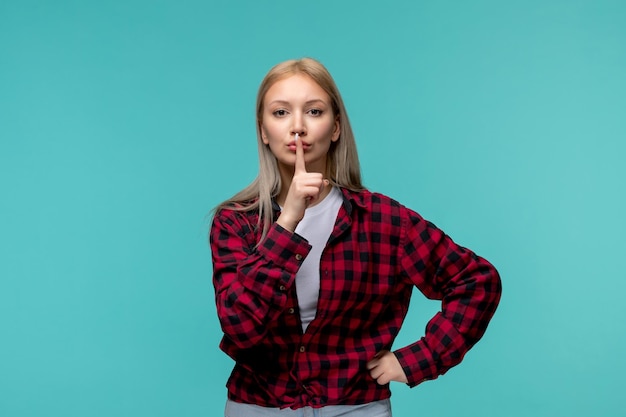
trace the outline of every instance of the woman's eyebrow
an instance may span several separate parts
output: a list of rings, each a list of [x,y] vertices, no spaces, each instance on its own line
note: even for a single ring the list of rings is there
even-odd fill
[[[267,104],[270,105],[278,104],[283,105],[287,105],[291,104],[287,101],[283,100],[274,100]]]
[[[284,100],[274,100],[267,104],[270,105],[291,105],[292,103],[288,101]],[[317,103],[320,103],[326,105],[328,104],[322,99],[312,99],[305,102],[305,105],[309,105]]]
[[[309,105],[311,104],[320,103],[326,105],[327,103],[322,99],[313,99],[305,102],[305,104]]]

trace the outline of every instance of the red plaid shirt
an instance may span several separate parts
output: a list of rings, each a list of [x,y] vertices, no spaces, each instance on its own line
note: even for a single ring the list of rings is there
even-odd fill
[[[500,299],[501,285],[498,273],[490,263],[455,243],[440,230],[413,211],[385,196],[365,191],[356,193],[343,189],[344,202],[320,262],[320,289],[317,314],[303,335],[299,317],[295,286],[295,275],[311,248],[306,239],[273,223],[265,240],[256,248],[260,233],[257,227],[258,212],[240,212],[224,209],[215,214],[210,232],[217,311],[224,335],[219,347],[237,362],[227,384],[230,400],[272,407],[292,407],[358,404],[389,398],[389,385],[380,386],[371,378],[365,365],[379,350],[390,350],[407,312],[413,287],[417,287],[428,298],[442,300],[442,309],[427,323],[425,336],[412,344],[394,351],[407,376],[410,386],[436,378],[461,361],[464,355],[483,335]]]

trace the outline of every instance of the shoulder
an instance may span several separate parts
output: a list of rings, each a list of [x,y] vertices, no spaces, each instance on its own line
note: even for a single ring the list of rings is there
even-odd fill
[[[425,227],[428,223],[422,216],[415,211],[407,207],[395,199],[384,194],[367,190],[354,191],[342,189],[346,206],[351,214],[356,214],[360,213],[362,221],[375,223],[388,228],[398,228],[403,229],[416,226]]]
[[[354,191],[342,188],[344,200],[350,203],[355,208],[375,213],[375,212],[386,213],[396,213],[399,215],[409,215],[412,213],[418,214],[408,208],[396,200],[384,194],[370,191],[366,189],[358,191]]]
[[[344,201],[349,201],[352,208],[363,211],[372,220],[404,228],[418,227],[419,229],[437,227],[426,219],[419,213],[413,209],[406,206],[395,199],[384,194],[367,190],[354,191],[343,189],[344,197]]]
[[[258,221],[258,210],[246,208],[245,205],[235,204],[218,207],[213,215],[211,228],[213,233],[219,229],[223,229],[227,228],[242,234],[250,233],[255,229],[256,224]]]

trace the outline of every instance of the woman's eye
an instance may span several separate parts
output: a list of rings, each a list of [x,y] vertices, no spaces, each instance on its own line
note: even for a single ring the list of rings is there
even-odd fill
[[[308,112],[313,116],[320,116],[322,114],[322,110],[318,109],[312,109]]]
[[[275,116],[280,117],[285,116],[287,112],[285,111],[287,110],[280,109],[279,110],[275,110],[273,113]]]

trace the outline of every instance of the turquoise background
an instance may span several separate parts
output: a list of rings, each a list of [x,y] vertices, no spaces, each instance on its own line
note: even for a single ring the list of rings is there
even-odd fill
[[[626,2],[622,1],[243,1],[64,1],[0,0],[0,415],[4,417],[49,416],[222,416],[226,379],[233,363],[218,348],[220,333],[213,302],[206,216],[210,209],[255,178],[257,167],[253,108],[257,86],[271,65],[288,58],[310,56],[320,59],[333,74],[343,94],[357,138],[366,186],[402,201],[447,231],[455,240],[487,257],[500,269],[504,285],[503,301],[484,339],[449,374],[411,390],[402,384],[393,384],[394,416],[626,416],[623,393],[626,371],[625,242],[626,185]],[[425,322],[439,307],[416,293],[397,347],[422,336]]]

